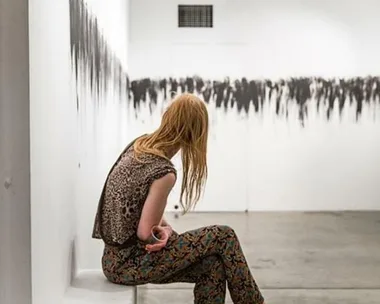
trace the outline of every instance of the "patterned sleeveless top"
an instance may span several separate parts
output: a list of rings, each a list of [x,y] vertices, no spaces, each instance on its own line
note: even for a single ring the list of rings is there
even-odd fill
[[[150,154],[144,154],[140,156],[138,160],[134,157],[133,145],[123,152],[108,175],[99,204],[95,220],[92,237],[98,239],[102,239],[107,245],[115,247],[126,248],[134,244],[137,240],[137,230],[143,206],[148,195],[149,189],[153,181],[162,177],[169,173],[177,174],[172,162],[162,157]]]

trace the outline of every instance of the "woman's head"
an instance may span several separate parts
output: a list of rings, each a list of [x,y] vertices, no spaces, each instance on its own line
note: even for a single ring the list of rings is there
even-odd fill
[[[199,199],[207,177],[207,163],[206,158],[207,150],[208,128],[208,113],[205,103],[199,98],[192,94],[181,94],[173,100],[165,112],[162,118],[160,127],[154,132],[136,141],[135,148],[136,153],[152,153],[166,158],[170,158],[180,150],[182,155],[183,177],[181,191],[181,204],[185,212],[189,211],[196,203]]]

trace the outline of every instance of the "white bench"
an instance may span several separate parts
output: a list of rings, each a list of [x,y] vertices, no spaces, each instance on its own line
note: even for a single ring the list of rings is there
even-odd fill
[[[65,295],[63,304],[137,304],[137,287],[133,287],[114,284],[108,281],[101,271],[93,270],[95,271],[83,271],[78,273],[77,277],[73,280],[72,284],[68,289]]]

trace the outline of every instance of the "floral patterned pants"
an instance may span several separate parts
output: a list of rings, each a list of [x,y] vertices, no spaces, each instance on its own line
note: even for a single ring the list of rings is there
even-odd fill
[[[107,278],[114,283],[128,285],[140,285],[149,283],[158,284],[163,284],[179,282],[195,283],[194,294],[194,303],[198,304],[225,303],[226,285],[227,285],[233,302],[237,304],[262,304],[264,299],[251,273],[237,236],[232,228],[225,226],[215,225],[179,234],[173,233],[166,247],[157,252],[148,253],[145,249],[145,244],[141,242],[131,248],[120,250],[108,247],[105,248],[103,259],[103,269]]]

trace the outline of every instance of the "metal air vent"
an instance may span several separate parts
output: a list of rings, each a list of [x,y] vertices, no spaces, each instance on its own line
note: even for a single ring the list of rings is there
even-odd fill
[[[213,5],[178,5],[178,27],[183,28],[213,28]]]

